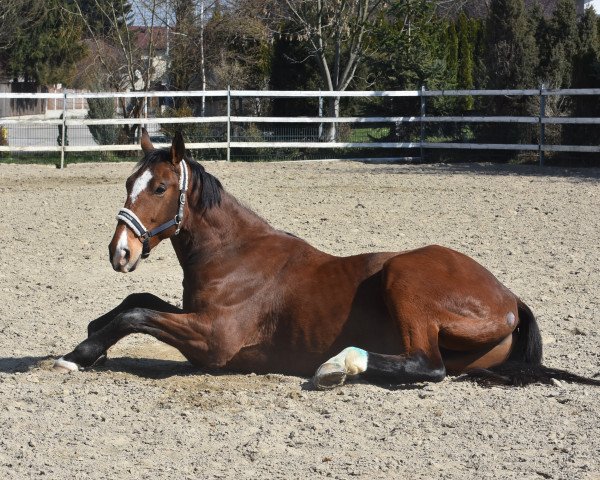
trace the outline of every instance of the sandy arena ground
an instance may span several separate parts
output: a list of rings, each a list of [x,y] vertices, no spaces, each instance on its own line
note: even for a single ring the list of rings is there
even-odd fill
[[[87,322],[114,306],[129,293],[148,291],[177,304],[180,300],[181,273],[168,241],[131,275],[115,274],[108,261],[107,246],[116,224],[114,217],[125,198],[124,180],[133,168],[130,164],[69,165],[65,171],[43,166],[0,165],[0,478],[103,479],[291,478],[486,479],[600,479],[600,389],[568,384],[517,389],[485,388],[448,379],[439,384],[392,389],[357,383],[329,392],[313,391],[307,379],[277,375],[207,375],[188,366],[175,352],[146,336],[128,337],[111,349],[106,366],[73,374],[58,374],[51,370],[52,359],[69,351],[85,337]],[[243,164],[206,163],[206,168],[222,180],[226,188],[279,228],[292,232],[329,252],[344,255],[373,250],[408,249],[436,242],[460,250],[481,262],[530,305],[538,317],[545,341],[545,364],[589,375],[600,371],[600,241],[600,170],[577,171],[480,165],[447,166],[366,165],[355,163]]]

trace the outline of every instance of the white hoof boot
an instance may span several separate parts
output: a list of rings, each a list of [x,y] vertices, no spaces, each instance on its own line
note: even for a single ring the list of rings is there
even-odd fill
[[[313,379],[313,383],[316,388],[321,390],[330,389],[343,385],[348,377],[356,376],[366,371],[368,360],[368,353],[364,350],[354,347],[348,347],[334,357],[330,359],[319,367]]]
[[[64,373],[68,373],[81,370],[81,369],[76,363],[65,360],[63,357],[58,358],[53,365],[53,369],[59,372]]]
[[[318,369],[313,378],[313,385],[320,390],[326,390],[335,388],[344,384],[347,376],[346,370],[343,365],[335,363],[323,363]]]

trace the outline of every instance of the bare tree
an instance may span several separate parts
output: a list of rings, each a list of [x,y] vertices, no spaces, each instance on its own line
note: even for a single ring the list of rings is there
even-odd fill
[[[291,35],[306,41],[310,49],[310,56],[316,60],[325,89],[332,91],[345,91],[354,78],[358,67],[366,54],[366,36],[375,17],[386,5],[385,0],[285,0],[284,18],[292,27]],[[328,104],[328,116],[339,117],[340,97],[334,97]],[[336,138],[335,124],[331,124],[327,138],[332,141]]]
[[[206,32],[207,52],[206,59],[212,74],[212,85],[218,88],[224,88],[228,86],[238,89],[249,88],[267,88],[269,79],[270,57],[272,44],[273,32],[268,23],[268,0],[229,0],[220,2],[220,7],[208,23]]]
[[[90,53],[83,72],[84,83],[95,88],[119,91],[149,91],[156,67],[153,62],[155,56],[156,30],[159,8],[167,0],[144,0],[144,15],[138,15],[144,25],[140,28],[130,28],[127,24],[129,12],[125,10],[126,2],[112,2],[92,0],[94,9],[102,18],[102,23],[108,27],[101,30],[95,28],[87,16],[83,13],[81,0],[74,1],[77,14],[86,27],[87,33],[87,41]],[[120,110],[125,118],[139,118],[143,113],[145,102],[143,98],[132,99],[118,98]],[[129,141],[134,140],[139,124],[123,125],[124,134]]]

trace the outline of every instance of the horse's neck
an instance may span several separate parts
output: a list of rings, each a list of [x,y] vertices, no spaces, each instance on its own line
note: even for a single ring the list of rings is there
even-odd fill
[[[179,235],[171,239],[180,263],[184,270],[187,264],[201,262],[220,256],[226,252],[234,250],[238,247],[249,242],[254,238],[267,234],[274,229],[268,223],[253,212],[239,203],[233,196],[223,190],[220,205],[209,208],[202,211],[192,209]]]

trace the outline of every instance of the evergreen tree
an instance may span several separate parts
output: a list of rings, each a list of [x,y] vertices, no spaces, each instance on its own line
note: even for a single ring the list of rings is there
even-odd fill
[[[47,0],[43,8],[36,12],[36,18],[32,18],[29,24],[25,27],[18,29],[13,43],[6,51],[6,67],[7,73],[15,78],[22,78],[26,81],[35,82],[40,84],[67,83],[71,77],[74,64],[84,56],[85,49],[81,40],[83,29],[82,23],[73,20],[73,16],[67,15],[63,9],[63,3],[59,0]],[[28,15],[26,6],[22,15]]]
[[[473,36],[471,33],[471,25],[465,14],[461,12],[458,23],[459,27],[458,34],[458,61],[457,84],[458,88],[468,90],[473,89],[474,84],[473,79],[473,54],[474,44],[472,40]],[[469,96],[462,97],[462,107],[466,110],[473,110],[473,97]]]
[[[391,3],[386,14],[382,16],[373,29],[370,39],[369,51],[374,52],[368,60],[368,70],[372,75],[376,89],[418,89],[424,85],[428,88],[453,88],[456,83],[457,61],[457,39],[455,34],[453,61],[449,60],[448,45],[450,36],[448,23],[434,16],[432,3],[427,0],[414,0],[410,2],[397,0]],[[452,65],[448,66],[449,61]]]
[[[457,57],[455,52],[453,65],[448,68],[449,52],[450,22],[435,16],[433,3],[428,0],[395,0],[375,24],[369,39],[369,49],[372,53],[367,62],[367,79],[372,80],[374,89],[383,90],[416,90],[424,86],[429,89],[450,89],[456,86]],[[374,108],[372,101],[365,113],[377,115],[413,115],[419,111],[420,103],[417,98],[398,98],[384,99],[378,107]],[[390,135],[390,140],[413,138],[420,134],[420,128],[415,124],[398,123]],[[446,97],[428,99],[427,110],[431,113],[446,113],[453,107],[454,99]],[[432,128],[443,128],[436,126]]]
[[[556,88],[570,88],[572,76],[572,62],[576,53],[578,40],[577,16],[574,0],[559,0],[551,18],[547,25],[545,38],[541,45],[540,64],[540,70],[543,82],[547,85]]]
[[[490,11],[487,21],[487,40],[488,48],[486,56],[489,70],[493,72],[488,81],[488,88],[503,88],[507,89],[530,88],[535,82],[535,74],[534,70],[538,53],[533,33],[529,27],[525,12],[523,0],[492,0],[490,4]]]
[[[533,33],[538,50],[538,58],[534,69],[537,82],[536,85],[543,83],[544,76],[540,66],[540,57],[543,56],[547,47],[547,39],[548,25],[541,6],[538,0],[536,0],[533,4],[529,11],[528,20],[529,28]]]
[[[591,7],[586,9],[579,23],[577,47],[573,62],[572,88],[598,88],[600,84],[600,41],[595,11]],[[597,136],[597,125],[566,125],[563,131],[563,144],[580,145],[595,144]],[[600,100],[595,96],[574,96],[572,100],[572,117],[600,117]]]
[[[111,119],[115,117],[115,107],[113,98],[88,98],[88,104],[89,108],[87,118],[94,119]],[[94,139],[98,145],[110,145],[118,142],[119,130],[118,126],[114,125],[88,125],[88,128]]]
[[[471,19],[474,48],[473,47],[474,73],[474,87],[478,89],[484,89],[488,82],[487,79],[488,71],[486,63],[486,30],[484,21]]]
[[[537,61],[537,49],[534,36],[527,19],[523,0],[492,0],[486,24],[487,50],[486,55],[487,65],[489,72],[487,88],[494,89],[514,89],[529,88],[536,83],[535,74],[535,68]],[[505,128],[499,129],[495,125],[481,126],[483,136],[489,141],[496,143],[508,143],[527,142],[531,140],[532,130],[519,125],[509,125]],[[490,101],[488,108],[493,115],[520,115],[532,113],[534,109],[527,97],[493,97]]]
[[[269,85],[271,90],[319,90],[321,85],[319,73],[313,62],[292,60],[306,58],[310,55],[304,44],[290,40],[283,36],[276,39],[274,44],[272,68]],[[293,110],[298,115],[314,116],[318,110],[318,102],[305,99],[283,98],[273,98],[272,103],[272,112],[274,116],[284,116]]]
[[[79,9],[89,27],[94,33],[108,35],[113,28],[125,28],[132,20],[133,14],[130,0],[69,0],[67,4],[76,4],[74,8]]]
[[[448,87],[451,88],[456,87],[458,83],[459,59],[459,40],[455,25],[452,21],[449,25],[447,32],[447,54],[446,58]]]

